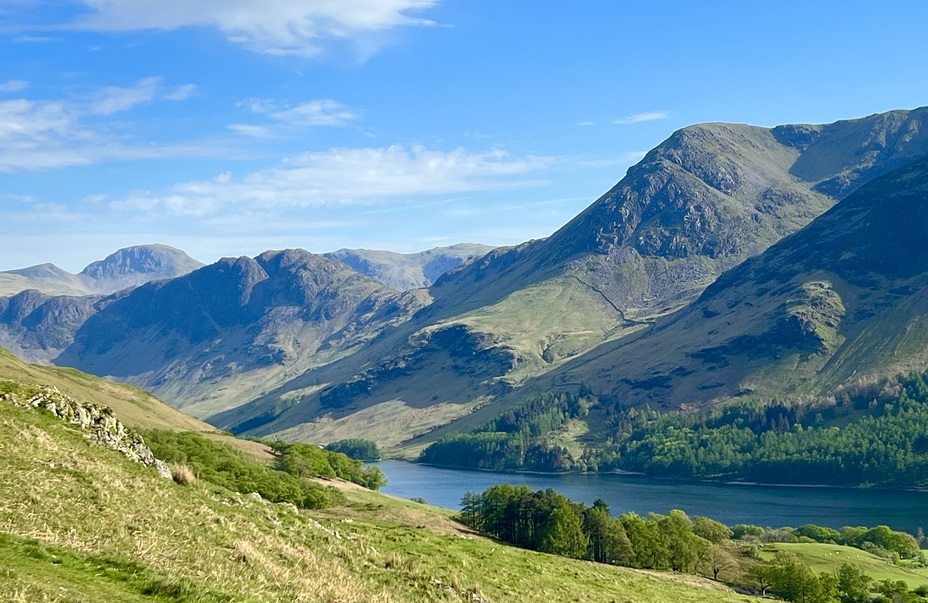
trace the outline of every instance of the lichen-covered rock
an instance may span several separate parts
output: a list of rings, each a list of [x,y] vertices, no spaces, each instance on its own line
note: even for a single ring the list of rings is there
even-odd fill
[[[86,404],[78,401],[54,387],[45,386],[22,402],[14,393],[3,394],[0,398],[19,406],[45,409],[53,415],[79,427],[86,432],[86,437],[100,445],[118,451],[133,461],[157,470],[162,477],[171,479],[171,471],[164,462],[156,458],[141,436],[121,423],[114,415],[109,407],[93,404]]]

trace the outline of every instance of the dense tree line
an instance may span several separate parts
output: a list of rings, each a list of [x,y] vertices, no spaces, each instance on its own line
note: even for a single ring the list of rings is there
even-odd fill
[[[834,396],[808,404],[783,402],[767,403],[748,401],[734,404],[713,415],[694,415],[677,412],[661,414],[646,410],[628,409],[614,419],[615,436],[591,456],[599,469],[619,468],[655,476],[742,479],[765,482],[804,482],[849,485],[862,484],[904,486],[928,484],[928,386],[925,373],[914,373],[907,376],[861,384],[853,388],[842,388]]]
[[[375,467],[365,467],[362,462],[340,453],[324,450],[317,446],[301,443],[266,442],[276,454],[272,465],[257,462],[230,445],[212,440],[193,432],[180,432],[165,430],[151,430],[144,434],[145,440],[157,458],[171,464],[187,465],[199,479],[227,489],[245,494],[255,492],[273,502],[288,502],[302,508],[321,508],[345,503],[345,497],[339,490],[316,483],[309,478],[339,478],[373,489],[380,488],[386,481],[381,471]]]
[[[343,453],[326,450],[312,444],[275,441],[269,444],[276,454],[276,468],[287,473],[301,477],[340,478],[374,490],[378,489],[386,483],[385,477],[378,467],[365,467],[363,462],[349,457]]]
[[[711,413],[670,412],[662,413],[645,408],[625,408],[617,401],[603,402],[585,390],[578,393],[552,393],[529,400],[471,433],[446,436],[423,451],[420,461],[442,465],[491,469],[512,469],[603,471],[618,469],[659,477],[740,480],[774,483],[820,483],[838,485],[928,486],[928,373],[912,373],[891,378],[871,379],[840,388],[825,398],[792,400],[743,400]],[[585,418],[592,407],[608,419],[608,437],[576,459],[550,436],[576,419]]]
[[[328,444],[325,448],[329,451],[341,453],[346,455],[353,459],[368,462],[379,461],[382,457],[381,453],[376,443],[370,440],[356,438],[339,440]]]
[[[164,430],[151,430],[144,434],[145,440],[157,458],[169,463],[188,465],[199,479],[232,491],[246,494],[254,492],[273,502],[288,502],[302,508],[321,508],[345,503],[345,495],[333,487],[325,487],[309,480],[309,474],[301,475],[280,470],[257,462],[247,457],[240,451],[226,444],[214,441],[192,432],[180,432]]]
[[[469,434],[452,434],[442,438],[425,449],[419,458],[420,462],[448,466],[489,469],[528,469],[542,471],[564,471],[576,468],[576,461],[565,447],[548,442],[549,435],[567,426],[571,420],[585,417],[591,405],[597,402],[585,389],[578,393],[566,392],[545,394],[528,400],[515,408],[507,411]]]
[[[649,514],[646,518],[630,512],[613,519],[605,502],[598,500],[591,506],[574,502],[551,489],[532,491],[529,487],[501,484],[489,488],[481,494],[469,492],[462,499],[461,521],[481,532],[514,545],[546,553],[616,565],[699,574],[751,586],[763,595],[774,594],[785,600],[801,603],[869,603],[873,601],[915,601],[928,592],[909,592],[905,584],[889,581],[875,582],[856,566],[844,563],[834,572],[816,573],[790,553],[781,550],[769,561],[749,560],[746,567],[736,561],[736,556],[751,558],[749,551],[755,543],[814,541],[839,543],[866,549],[870,546],[880,547],[898,556],[922,557],[913,536],[886,528],[846,527],[839,531],[814,525],[774,529],[745,525],[730,527],[706,517],[689,518],[682,510],[672,510],[665,515]]]

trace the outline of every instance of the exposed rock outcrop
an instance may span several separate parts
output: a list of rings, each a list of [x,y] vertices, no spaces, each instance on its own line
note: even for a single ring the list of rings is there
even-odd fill
[[[156,469],[161,476],[170,479],[172,474],[167,464],[156,458],[141,436],[121,423],[114,415],[109,407],[93,404],[84,404],[53,387],[43,386],[35,393],[23,401],[16,393],[7,393],[0,395],[0,399],[22,407],[45,409],[53,415],[79,427],[86,432],[85,437],[102,446],[118,451],[134,462]]]

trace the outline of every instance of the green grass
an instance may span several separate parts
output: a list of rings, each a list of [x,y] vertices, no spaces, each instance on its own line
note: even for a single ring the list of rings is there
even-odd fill
[[[763,560],[770,560],[780,550],[792,553],[802,562],[808,565],[816,572],[824,572],[833,573],[844,563],[856,565],[876,581],[887,580],[906,582],[910,590],[922,585],[928,584],[928,568],[918,568],[893,565],[879,557],[859,549],[841,545],[814,543],[777,543],[779,544],[765,546],[760,553]]]
[[[194,486],[179,486],[109,450],[90,444],[76,429],[43,412],[19,408],[0,403],[0,566],[0,601],[115,601],[264,602],[409,602],[454,601],[475,591],[487,601],[508,602],[551,601],[728,602],[752,600],[695,577],[653,575],[626,569],[568,560],[509,547],[470,533],[449,518],[452,512],[343,484],[349,502],[343,507],[297,513],[289,507],[230,492],[202,481]]]
[[[173,579],[152,570],[139,562],[122,557],[86,554],[60,547],[44,545],[36,540],[0,533],[0,598],[5,601],[18,602],[54,601],[62,603],[92,601],[99,603],[124,603],[145,602],[158,603],[182,600],[192,603],[219,603],[229,598],[229,593],[217,592],[189,579]]]
[[[523,363],[508,378],[518,381],[548,369],[550,364],[576,355],[598,344],[611,334],[621,322],[614,309],[606,303],[601,296],[575,278],[564,276],[536,284],[515,292],[494,304],[456,318],[451,322],[467,324],[472,330],[495,334],[506,345],[521,353]]]

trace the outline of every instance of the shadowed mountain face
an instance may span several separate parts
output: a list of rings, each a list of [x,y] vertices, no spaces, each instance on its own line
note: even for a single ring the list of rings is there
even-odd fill
[[[924,368],[928,363],[928,161],[920,160],[871,182],[804,229],[723,275],[695,302],[634,341],[609,343],[562,369],[553,378],[554,382],[584,381],[594,389],[633,406],[648,403],[655,407],[703,406],[742,395],[823,394],[853,378]]]
[[[477,244],[458,244],[446,247],[441,247],[417,253],[403,254],[387,251],[341,249],[337,251],[324,254],[327,258],[342,261],[360,273],[370,277],[387,286],[400,291],[428,287],[443,274],[491,251],[493,247]]]
[[[54,362],[140,384],[159,393],[181,408],[221,400],[220,407],[233,404],[271,383],[344,352],[396,321],[403,321],[423,304],[416,295],[399,295],[342,264],[298,249],[264,253],[256,258],[228,258],[174,280],[149,283],[108,301],[103,309],[86,320],[74,336],[73,343]]]
[[[0,272],[0,294],[12,295],[28,289],[34,289],[49,295],[106,295],[155,280],[169,279],[187,274],[204,265],[179,250],[165,245],[145,245],[122,249],[102,260],[90,264],[80,273],[75,275],[63,270],[52,264],[44,264],[12,271]]]
[[[99,296],[50,296],[30,288],[9,298],[0,298],[0,346],[5,347],[22,359],[35,362],[50,362],[72,343],[74,334],[87,319],[98,311],[103,302]]]

